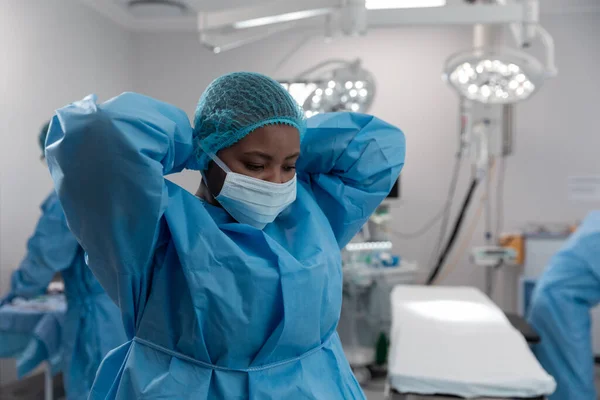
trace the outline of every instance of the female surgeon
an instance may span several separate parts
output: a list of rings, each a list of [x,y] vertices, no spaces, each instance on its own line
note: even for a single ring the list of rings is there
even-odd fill
[[[55,274],[60,273],[65,283],[65,293],[68,305],[61,338],[63,361],[59,366],[62,370],[67,400],[82,400],[87,399],[101,361],[109,351],[127,341],[118,307],[107,295],[86,265],[83,250],[69,229],[64,213],[56,194],[53,190],[41,206],[42,214],[38,222],[34,233],[27,243],[27,253],[17,270],[12,273],[10,291],[0,303],[8,302],[17,297],[31,298],[44,293]],[[48,128],[46,124],[38,137],[43,152]]]
[[[93,95],[57,111],[51,125],[47,145],[48,162],[71,229],[87,253],[89,266],[122,311],[130,341],[109,354],[101,364],[90,399],[365,399],[345,357],[336,330],[342,298],[341,248],[346,245],[390,191],[405,161],[405,140],[402,131],[371,116],[348,113],[318,115],[305,122],[302,110],[278,82],[259,74],[242,72],[221,76],[209,85],[198,104],[192,129],[185,113],[173,106],[130,92],[98,105]],[[186,168],[200,171],[204,178],[195,196],[163,177]]]

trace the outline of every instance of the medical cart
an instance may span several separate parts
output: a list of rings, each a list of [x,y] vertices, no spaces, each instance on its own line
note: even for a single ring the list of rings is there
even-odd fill
[[[410,284],[414,283],[417,271],[417,264],[402,261],[396,267],[375,267],[359,263],[351,264],[346,264],[343,270],[344,277],[342,310],[338,330],[345,354],[360,384],[367,384],[371,378],[371,373],[370,369],[376,365],[378,349],[381,345],[382,339],[385,343],[385,349],[379,348],[379,353],[387,351],[387,337],[391,324],[390,294],[394,286],[401,284]]]

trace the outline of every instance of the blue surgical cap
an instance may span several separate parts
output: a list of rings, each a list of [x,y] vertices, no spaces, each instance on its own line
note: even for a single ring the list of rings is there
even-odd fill
[[[207,153],[214,154],[223,149],[231,146],[256,129],[268,125],[284,124],[295,127],[302,137],[306,126],[303,110],[283,87],[276,81],[266,76],[257,73],[243,72],[236,72],[219,77],[210,84],[202,95],[195,112],[193,137],[194,141],[194,152],[187,164],[187,168],[197,170],[205,170],[210,160]]]

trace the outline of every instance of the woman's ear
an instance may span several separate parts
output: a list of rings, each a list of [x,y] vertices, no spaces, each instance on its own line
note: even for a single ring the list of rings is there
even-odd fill
[[[215,197],[219,195],[224,183],[227,174],[217,165],[212,161],[210,161],[207,169],[204,175],[206,179],[205,185],[206,184],[211,194]]]

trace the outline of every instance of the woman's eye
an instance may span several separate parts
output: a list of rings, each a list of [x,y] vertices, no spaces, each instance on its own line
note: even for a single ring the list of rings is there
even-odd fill
[[[285,166],[283,167],[284,171],[289,172],[293,171],[297,168],[293,165],[289,166]]]
[[[252,164],[248,163],[245,165],[248,170],[253,171],[260,171],[264,169],[264,166],[259,164]]]

